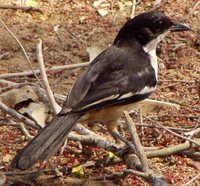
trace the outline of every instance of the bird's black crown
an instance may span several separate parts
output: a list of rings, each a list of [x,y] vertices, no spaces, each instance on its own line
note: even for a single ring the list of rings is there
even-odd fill
[[[159,12],[145,12],[147,13],[142,13],[126,22],[119,32],[114,42],[114,45],[120,44],[124,42],[134,40],[132,41],[137,41],[144,46],[145,45],[149,42],[165,32],[165,31],[169,30],[172,28],[174,29],[170,31],[184,31],[189,30],[189,27],[188,27],[184,25],[173,21],[169,18],[163,14]]]

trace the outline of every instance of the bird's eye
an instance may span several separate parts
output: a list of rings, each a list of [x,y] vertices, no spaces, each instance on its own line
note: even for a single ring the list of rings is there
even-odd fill
[[[157,23],[160,25],[164,22],[162,20]]]

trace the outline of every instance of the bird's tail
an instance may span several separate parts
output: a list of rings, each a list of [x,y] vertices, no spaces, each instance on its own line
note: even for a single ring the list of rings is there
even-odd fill
[[[59,147],[62,145],[70,131],[74,128],[76,123],[77,123],[81,116],[80,114],[69,114],[65,116],[58,116],[58,117],[54,119],[42,129],[39,132],[23,149],[19,151],[15,157],[12,162],[12,165],[14,168],[27,169],[33,165],[38,161],[42,161],[46,160],[55,154]]]

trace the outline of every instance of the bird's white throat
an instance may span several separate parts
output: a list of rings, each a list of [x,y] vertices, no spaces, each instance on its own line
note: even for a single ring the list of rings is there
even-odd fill
[[[143,47],[144,51],[149,54],[149,58],[150,58],[151,65],[154,69],[156,75],[156,79],[157,79],[158,69],[158,64],[156,52],[156,49],[158,45],[165,37],[169,32],[170,31],[167,31],[165,32],[154,39],[152,40],[144,46]]]

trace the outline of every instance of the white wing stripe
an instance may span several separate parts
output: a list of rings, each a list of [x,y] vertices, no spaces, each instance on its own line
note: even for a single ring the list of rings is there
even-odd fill
[[[111,100],[116,98],[120,95],[118,93],[117,95],[113,95],[102,99],[98,101],[94,102],[83,107],[80,109],[84,109],[93,105],[95,105],[105,101]]]
[[[136,93],[130,92],[123,95],[118,99],[120,100],[126,98],[128,98],[135,95],[143,95],[141,94],[151,93],[155,88],[156,87],[151,87],[145,86],[142,90]]]
[[[131,97],[135,95],[140,95],[148,93],[151,93],[155,88],[156,87],[151,87],[145,86],[142,90],[136,93],[131,92],[124,94],[121,96],[119,97],[119,95],[120,94],[110,96],[102,99],[100,100],[87,105],[86,106],[81,108],[82,109],[84,109],[91,106],[101,103],[105,101],[107,101],[112,100],[117,98],[118,96],[119,98],[116,100],[120,100],[122,99]]]

